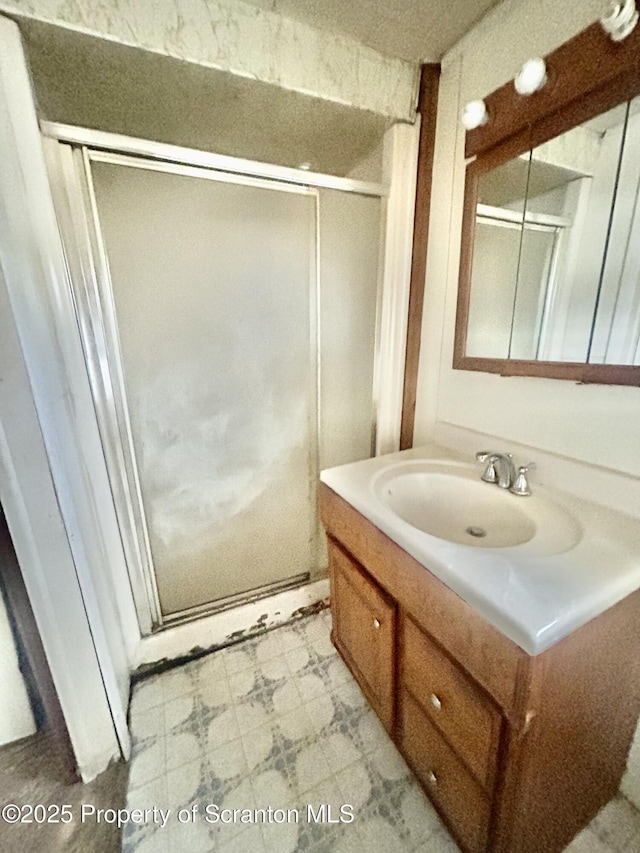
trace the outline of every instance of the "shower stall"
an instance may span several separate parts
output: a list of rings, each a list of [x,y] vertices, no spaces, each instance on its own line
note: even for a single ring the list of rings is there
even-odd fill
[[[45,148],[88,374],[139,621],[143,633],[305,582],[322,572],[326,556],[316,513],[315,492],[319,469],[370,456],[375,434],[374,385],[384,191],[383,186],[58,125],[44,125]]]

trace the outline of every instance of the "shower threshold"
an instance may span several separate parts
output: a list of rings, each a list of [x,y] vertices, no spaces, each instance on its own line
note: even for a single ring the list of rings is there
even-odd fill
[[[311,582],[311,572],[305,572],[290,578],[255,588],[230,596],[170,614],[163,615],[163,622],[152,630],[154,634],[170,628],[243,605],[253,603],[263,598],[269,597],[282,592],[303,586]]]

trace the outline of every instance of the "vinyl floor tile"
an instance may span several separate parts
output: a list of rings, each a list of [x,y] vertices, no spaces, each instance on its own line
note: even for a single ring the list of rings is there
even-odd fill
[[[156,804],[172,810],[168,827],[125,827],[122,853],[210,853],[367,853],[378,849],[394,853],[455,853],[459,849],[438,817],[349,672],[330,644],[331,617],[326,611],[269,632],[200,659],[135,687],[131,717],[135,744],[128,802],[132,805],[164,799]],[[627,853],[640,837],[640,815],[623,797],[617,797],[567,849],[567,853]]]

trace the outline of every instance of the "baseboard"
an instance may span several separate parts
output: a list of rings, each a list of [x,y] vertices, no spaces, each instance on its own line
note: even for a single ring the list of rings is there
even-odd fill
[[[329,579],[325,578],[265,598],[170,628],[164,629],[156,634],[142,638],[135,656],[135,668],[143,672],[153,666],[197,655],[237,642],[303,615],[329,598]]]

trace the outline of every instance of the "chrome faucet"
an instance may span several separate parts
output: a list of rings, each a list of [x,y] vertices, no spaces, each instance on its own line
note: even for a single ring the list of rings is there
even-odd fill
[[[529,469],[535,467],[534,462],[526,466],[521,466],[516,470],[511,453],[498,453],[490,451],[481,451],[475,454],[477,461],[487,464],[481,479],[486,482],[496,484],[501,488],[506,489],[519,496],[527,496],[531,494],[526,474]]]
[[[515,468],[511,454],[505,454],[488,451],[481,451],[476,454],[476,458],[480,463],[488,462],[487,466],[481,478],[484,482],[495,483],[501,488],[510,489],[515,480],[516,476]]]

